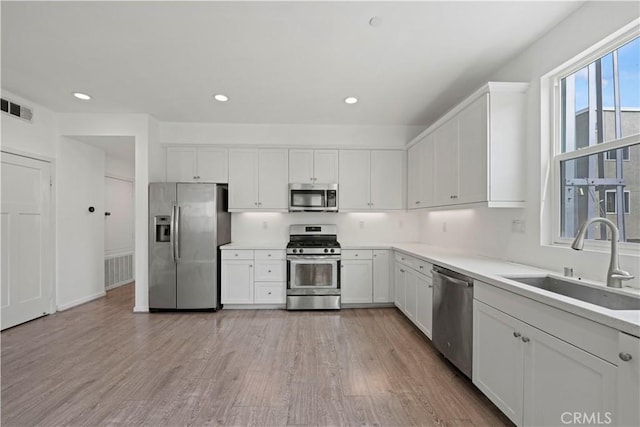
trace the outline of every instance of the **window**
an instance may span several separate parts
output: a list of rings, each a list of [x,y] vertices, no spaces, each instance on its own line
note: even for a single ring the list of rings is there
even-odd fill
[[[557,242],[572,239],[583,222],[592,217],[607,217],[619,226],[621,242],[640,243],[640,215],[629,215],[631,203],[640,203],[640,40],[636,25],[634,29],[608,44],[608,48],[589,54],[591,58],[577,61],[552,77],[555,84],[556,119],[554,160],[556,165],[555,184],[557,191]],[[587,231],[587,238],[594,240],[608,240],[607,229],[596,224]]]
[[[617,214],[617,203],[616,199],[617,195],[617,190],[605,190],[605,208],[606,214]],[[623,191],[624,203],[624,213],[628,215],[630,212],[630,191]]]

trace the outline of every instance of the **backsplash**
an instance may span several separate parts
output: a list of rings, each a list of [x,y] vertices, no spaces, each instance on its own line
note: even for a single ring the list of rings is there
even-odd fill
[[[288,242],[289,224],[336,224],[338,228],[338,241],[343,242],[406,242],[419,240],[419,219],[416,213],[397,212],[391,213],[375,213],[371,212],[361,213],[272,213],[265,212],[256,213],[232,213],[232,242]]]

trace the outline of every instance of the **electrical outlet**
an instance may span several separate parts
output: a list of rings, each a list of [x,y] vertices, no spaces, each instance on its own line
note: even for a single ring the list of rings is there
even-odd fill
[[[398,221],[398,226],[399,228],[403,228],[403,221],[401,220]]]
[[[365,225],[365,222],[363,221],[359,221],[359,225],[360,229],[364,229]]]
[[[446,221],[442,223],[442,230],[443,232],[447,232],[447,223]]]
[[[263,221],[262,226],[263,229],[268,229],[268,223],[267,221]]]
[[[513,219],[511,223],[511,232],[515,234],[525,234],[526,230],[526,225],[525,220],[519,219]]]

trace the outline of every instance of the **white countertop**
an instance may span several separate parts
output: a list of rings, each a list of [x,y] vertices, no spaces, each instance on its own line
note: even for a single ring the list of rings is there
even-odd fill
[[[281,250],[285,250],[288,242],[257,242],[259,243],[251,242],[233,242],[227,244],[220,247],[221,250]]]
[[[467,254],[450,250],[418,243],[341,242],[342,249],[389,249],[396,250],[434,264],[451,269],[476,279],[500,288],[557,308],[636,336],[640,337],[640,310],[613,310],[584,302],[530,286],[505,278],[500,276],[548,275],[561,276],[558,272],[551,271],[497,259]],[[287,242],[259,243],[234,243],[222,246],[222,249],[285,249]],[[639,295],[640,290],[631,288],[624,288],[618,291]],[[605,284],[586,280],[580,280],[584,283],[605,288]]]

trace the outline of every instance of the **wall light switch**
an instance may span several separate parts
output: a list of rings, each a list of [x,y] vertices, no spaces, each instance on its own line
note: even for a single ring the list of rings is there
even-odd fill
[[[365,226],[365,222],[363,221],[359,221],[359,226],[362,230]]]

